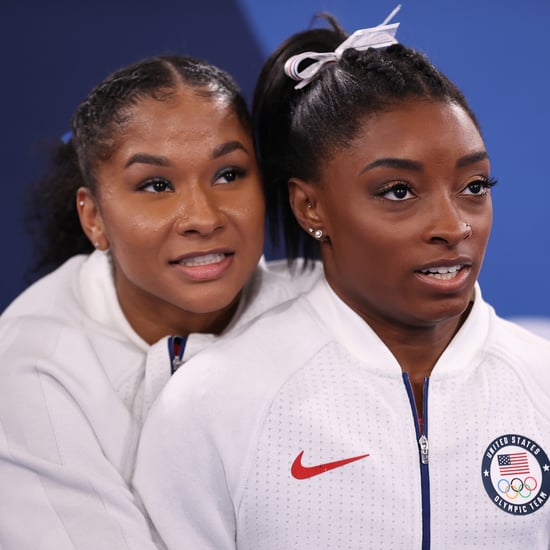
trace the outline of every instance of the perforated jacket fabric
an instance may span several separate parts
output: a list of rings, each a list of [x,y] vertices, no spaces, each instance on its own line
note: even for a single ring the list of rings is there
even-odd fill
[[[138,456],[134,483],[168,549],[218,550],[455,549],[544,550],[550,549],[550,343],[499,317],[483,299],[478,285],[471,313],[436,364],[425,386],[424,428],[420,429],[407,375],[377,335],[321,281],[306,295],[267,313],[237,336],[209,348],[190,362],[166,386],[146,421]]]

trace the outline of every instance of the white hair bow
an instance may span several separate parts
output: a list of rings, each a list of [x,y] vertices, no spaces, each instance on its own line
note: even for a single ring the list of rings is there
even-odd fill
[[[395,36],[399,23],[388,24],[400,9],[402,5],[398,5],[380,25],[374,27],[358,30],[353,33],[332,52],[306,52],[290,57],[286,62],[284,66],[284,70],[287,75],[298,82],[294,89],[301,89],[310,83],[323,68],[328,64],[334,63],[340,59],[344,51],[350,48],[361,50],[372,48],[382,48],[397,43]],[[302,61],[307,59],[315,61],[300,72],[299,66]]]

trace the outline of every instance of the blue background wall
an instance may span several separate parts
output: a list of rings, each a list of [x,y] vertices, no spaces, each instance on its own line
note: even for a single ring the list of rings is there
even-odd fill
[[[153,54],[181,52],[205,58],[232,72],[249,98],[260,65],[271,49],[289,34],[307,27],[313,14],[325,10],[335,14],[348,31],[380,23],[397,3],[389,0],[190,0],[146,2],[142,0],[114,2],[85,0],[74,3],[27,1],[17,3],[6,1],[0,21],[0,50],[2,54],[1,102],[3,183],[0,204],[0,230],[3,262],[0,272],[0,311],[25,287],[24,272],[30,261],[29,243],[22,226],[22,205],[27,184],[39,174],[44,165],[44,146],[66,131],[73,111],[92,86],[117,67]],[[402,22],[397,36],[403,43],[421,49],[464,90],[480,120],[496,177],[501,181],[494,191],[495,222],[481,281],[484,294],[503,316],[550,316],[550,255],[548,213],[550,202],[550,172],[548,168],[550,72],[548,37],[550,33],[550,1],[546,0],[408,0],[395,20]]]

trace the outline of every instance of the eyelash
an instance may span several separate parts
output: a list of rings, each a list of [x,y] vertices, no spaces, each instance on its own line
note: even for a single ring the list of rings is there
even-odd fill
[[[225,177],[229,174],[234,174],[234,178],[225,183],[230,183],[236,180],[246,176],[247,172],[246,170],[238,167],[229,167],[221,170],[214,178],[214,183],[221,178]]]
[[[469,183],[465,188],[469,188],[473,185],[479,185],[484,188],[484,192],[480,193],[472,193],[472,195],[477,196],[482,196],[486,195],[491,188],[498,183],[498,179],[492,177],[490,178],[480,178]]]
[[[408,193],[412,193],[412,186],[405,182],[396,182],[385,188],[376,194],[377,197],[387,198],[387,195],[398,190],[402,190]],[[481,185],[484,189],[484,193],[472,193],[472,196],[484,196],[492,187],[498,183],[497,178],[480,178],[469,183],[465,188],[469,188],[473,185]],[[398,202],[405,200],[406,194],[405,197],[389,199]]]
[[[173,185],[169,180],[160,177],[156,177],[147,180],[138,186],[138,190],[147,192],[160,193],[173,190]],[[215,175],[213,182],[217,182],[221,178],[230,178],[226,183],[230,183],[247,175],[247,171],[243,169],[235,167],[230,167],[222,170]],[[159,184],[163,185],[164,189],[155,189],[150,191],[146,191],[148,187],[154,186]]]
[[[138,186],[138,191],[153,192],[160,193],[164,192],[168,190],[173,190],[173,187],[170,181],[164,178],[156,177],[147,180]],[[156,189],[153,191],[147,191],[148,187],[156,185],[157,184],[163,184],[165,187],[161,190]]]
[[[411,193],[412,186],[404,182],[395,182],[376,193],[376,197],[386,198],[389,194],[398,190],[403,190],[407,193]],[[405,199],[403,197],[400,199],[396,197],[395,199],[389,199],[387,200],[393,200],[397,201]]]

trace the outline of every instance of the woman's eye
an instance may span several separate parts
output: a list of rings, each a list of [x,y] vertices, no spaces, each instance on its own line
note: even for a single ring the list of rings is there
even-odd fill
[[[245,175],[245,171],[241,169],[235,168],[227,168],[220,172],[215,178],[214,183],[231,183]]]
[[[172,190],[173,188],[170,182],[163,178],[156,178],[145,181],[139,188],[142,192],[143,191],[154,193],[160,193],[164,192],[168,190]]]
[[[412,198],[413,196],[411,189],[409,185],[405,183],[396,183],[387,188],[378,195],[389,200],[395,201],[399,201]]]
[[[489,192],[490,188],[496,184],[496,180],[490,179],[479,179],[469,183],[466,187],[463,192],[465,195],[482,196]]]

